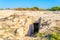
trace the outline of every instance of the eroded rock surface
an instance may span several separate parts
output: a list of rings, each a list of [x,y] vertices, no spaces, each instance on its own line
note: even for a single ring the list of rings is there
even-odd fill
[[[33,27],[31,28],[30,29],[32,29],[34,26],[33,23],[39,23],[40,24],[39,27],[42,27],[39,29],[39,33],[45,32],[45,33],[50,33],[50,31],[48,30],[53,29],[55,31],[53,28],[53,26],[55,26],[58,25],[60,27],[60,14],[57,13],[57,12],[53,12],[53,11],[14,11],[14,10],[0,10],[0,40],[34,40],[34,39],[36,40],[40,40],[40,37],[38,39],[36,39],[32,37],[27,37],[25,36],[28,32],[29,31],[29,27],[32,27],[30,25],[32,25]],[[45,40],[45,38],[41,40]],[[60,13],[59,11],[58,12]],[[58,32],[60,32],[58,31]],[[41,18],[41,19],[40,18]],[[40,19],[40,20],[39,19]],[[38,21],[39,20],[39,21]],[[56,27],[55,27],[56,28]],[[31,32],[31,31],[30,32]]]
[[[29,16],[22,14],[24,15],[20,15],[16,14],[18,15],[13,14],[13,15],[8,16],[10,17],[5,17],[0,19],[0,38],[4,39],[8,39],[6,40],[11,39],[18,39],[22,38],[27,34],[29,29],[29,25],[33,23],[34,21],[34,20],[33,16]]]

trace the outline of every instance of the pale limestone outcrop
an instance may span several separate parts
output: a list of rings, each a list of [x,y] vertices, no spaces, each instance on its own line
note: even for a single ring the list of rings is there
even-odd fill
[[[6,20],[4,21],[0,20],[1,23],[0,24],[1,25],[0,28],[1,30],[0,31],[2,31],[2,34],[0,34],[4,36],[1,38],[5,38],[9,37],[8,39],[12,39],[16,38],[19,39],[21,37],[25,36],[27,33],[29,29],[29,24],[30,26],[33,22],[34,24],[34,17],[33,16],[29,16],[22,14],[24,15],[18,15],[14,14],[8,17],[5,18],[7,19],[1,18],[2,19]],[[2,30],[3,28],[4,32]],[[7,36],[7,34],[8,34],[8,35]],[[11,36],[12,37],[10,37],[10,36]]]
[[[52,11],[14,11],[14,10],[2,10],[0,11],[0,15],[1,17],[0,17],[0,31],[2,33],[1,36],[2,38],[7,38],[7,39],[20,39],[20,36],[21,38],[24,37],[27,34],[30,26],[30,25],[33,25],[33,23],[40,23],[39,27],[41,27],[43,23],[47,21],[47,25],[44,25],[42,28],[42,29],[40,29],[40,32],[44,31],[44,32],[49,31],[46,29],[51,28],[52,26],[56,26],[55,20],[60,20],[60,14],[54,14],[55,12],[52,12]],[[39,20],[41,16],[41,20]],[[4,14],[4,13],[6,13]],[[3,34],[5,34],[3,35]],[[39,21],[38,20],[39,20]],[[37,22],[36,21],[37,21]],[[40,22],[41,21],[41,22]],[[45,23],[46,24],[46,23]],[[34,26],[33,27],[34,27]],[[49,26],[49,27],[48,26]],[[7,35],[8,34],[8,35]]]

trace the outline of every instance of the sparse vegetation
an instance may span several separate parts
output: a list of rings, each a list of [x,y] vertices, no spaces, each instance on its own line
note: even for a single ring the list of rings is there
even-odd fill
[[[60,9],[60,7],[56,6],[56,7],[49,8],[46,10],[51,11],[59,11]]]
[[[4,8],[6,9],[0,8],[0,10],[17,10],[21,11],[25,10],[34,11],[60,11],[60,6],[53,6],[55,7],[45,9],[34,6],[35,7],[29,8],[11,8],[13,9],[9,8]]]

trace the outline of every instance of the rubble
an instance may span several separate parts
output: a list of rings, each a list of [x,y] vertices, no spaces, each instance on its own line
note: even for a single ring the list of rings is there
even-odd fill
[[[14,17],[14,13],[12,16],[6,17],[6,19],[2,18],[5,20],[4,22],[2,21],[1,20],[0,25],[3,25],[1,26],[0,27],[0,29],[4,29],[2,30],[0,30],[0,34],[3,35],[3,38],[8,39],[16,39],[14,38],[20,39],[20,37],[24,37],[27,33],[29,28],[29,25],[32,24],[33,21],[32,20],[31,16],[21,15],[15,15]],[[16,17],[17,16],[19,17]],[[30,21],[29,22],[29,20],[30,20]]]

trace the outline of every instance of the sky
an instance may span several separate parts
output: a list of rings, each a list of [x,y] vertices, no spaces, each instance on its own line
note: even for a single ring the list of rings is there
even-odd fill
[[[60,6],[60,0],[0,0],[0,8],[30,8],[35,6],[41,8],[50,8],[56,6]]]

